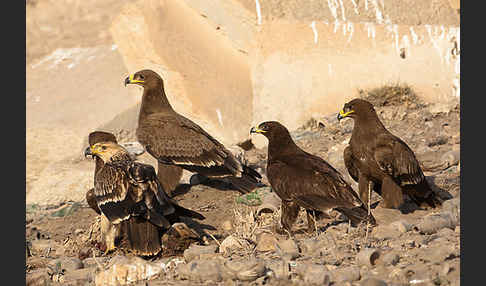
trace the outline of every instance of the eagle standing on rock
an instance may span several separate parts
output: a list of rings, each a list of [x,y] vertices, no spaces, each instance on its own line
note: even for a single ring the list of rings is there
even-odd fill
[[[380,121],[372,104],[364,99],[355,99],[345,104],[337,117],[339,121],[347,116],[354,120],[354,126],[349,144],[344,151],[344,161],[350,175],[359,185],[359,195],[364,202],[368,201],[368,188],[372,189],[383,197],[384,208],[398,208],[404,203],[403,194],[407,194],[419,206],[426,206],[435,207],[441,205],[441,201],[431,189],[412,150],[399,138],[390,133]]]
[[[151,70],[142,70],[125,79],[125,84],[137,84],[144,88],[136,135],[138,140],[145,148],[147,152],[157,159],[159,163],[171,167],[182,168],[191,172],[197,173],[209,178],[219,179],[226,178],[242,193],[249,192],[258,186],[261,175],[250,167],[244,165],[228,150],[224,146],[195,123],[187,118],[177,113],[170,105],[164,90],[163,80],[158,74]],[[173,180],[178,182],[181,178],[174,176]]]
[[[328,212],[334,209],[347,216],[354,225],[367,220],[373,225],[377,224],[374,217],[368,213],[368,209],[338,171],[321,158],[306,152],[297,146],[284,126],[275,121],[262,122],[258,127],[251,128],[250,133],[259,133],[265,136],[269,142],[268,147],[267,176],[272,188],[282,201],[282,208],[281,223],[284,229],[291,233],[291,228],[297,217],[301,206],[307,211],[308,232],[314,231],[314,221],[311,215],[312,211],[322,212],[324,216],[329,218]]]
[[[94,190],[90,197],[91,202],[95,201],[99,211],[109,222],[108,227],[102,228],[102,232],[106,243],[106,253],[115,249],[116,244],[122,248],[130,250],[137,255],[146,256],[157,255],[162,249],[161,237],[164,231],[168,230],[172,224],[179,222],[181,216],[204,219],[201,214],[184,208],[168,198],[157,179],[155,171],[152,166],[133,161],[126,149],[116,143],[112,141],[105,141],[96,143],[85,149],[85,156],[91,156],[101,160],[102,164],[97,169],[94,182],[95,186]]]

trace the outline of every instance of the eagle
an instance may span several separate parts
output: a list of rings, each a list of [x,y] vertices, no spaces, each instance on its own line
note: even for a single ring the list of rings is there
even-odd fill
[[[416,158],[414,153],[405,142],[388,131],[378,117],[373,105],[364,99],[357,98],[347,102],[337,116],[338,120],[348,117],[354,119],[354,126],[349,144],[344,150],[344,163],[351,177],[358,183],[360,198],[365,202],[369,200],[368,194],[373,190],[383,197],[383,207],[388,208],[402,209],[405,193],[420,207],[433,208],[441,205],[441,200],[431,189]]]
[[[159,254],[162,249],[161,238],[164,232],[170,229],[173,223],[181,222],[180,218],[184,216],[201,220],[206,217],[198,213],[180,206],[174,201],[168,197],[157,178],[155,170],[151,165],[144,164],[133,160],[126,149],[113,141],[98,142],[85,149],[85,156],[91,156],[102,161],[94,176],[94,190],[91,196],[95,202],[100,212],[109,222],[108,227],[102,228],[102,234],[105,239],[107,253],[113,250],[118,246],[141,256],[153,256]]]
[[[314,231],[315,223],[311,215],[315,210],[323,217],[330,218],[329,211],[335,210],[343,214],[350,219],[353,226],[365,221],[376,226],[376,220],[356,193],[339,172],[322,158],[306,152],[296,145],[286,127],[275,121],[266,121],[251,129],[250,133],[258,133],[264,135],[268,140],[267,177],[272,188],[282,201],[281,210],[281,224],[284,230],[291,233],[291,228],[297,217],[301,206],[307,211],[308,232]],[[282,233],[282,228],[277,230]]]
[[[137,139],[144,147],[148,153],[158,160],[159,164],[184,169],[211,179],[226,179],[242,193],[247,193],[259,186],[261,176],[258,172],[242,163],[224,146],[197,124],[176,112],[169,103],[165,92],[163,79],[155,72],[147,69],[136,72],[125,79],[125,85],[135,84],[143,87],[143,94],[136,132]],[[174,180],[178,181],[181,177],[173,176]]]

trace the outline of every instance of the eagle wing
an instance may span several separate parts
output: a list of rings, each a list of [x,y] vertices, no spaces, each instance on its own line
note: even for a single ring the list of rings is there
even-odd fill
[[[147,117],[141,125],[137,128],[137,137],[140,142],[145,145],[147,151],[161,162],[167,164],[189,166],[198,170],[197,167],[208,168],[213,168],[228,175],[241,175],[243,168],[241,163],[220,143],[195,123],[188,119],[180,115],[176,114],[167,115],[163,114],[152,114]]]
[[[374,150],[373,156],[377,164],[382,171],[389,175],[395,180],[399,182],[401,186],[409,184],[417,184],[423,181],[425,178],[418,161],[413,152],[408,146],[408,145],[396,136],[387,136],[378,141],[377,147]]]
[[[343,155],[344,163],[351,177],[354,181],[359,182],[359,169],[357,165],[350,146],[347,146],[344,150]]]
[[[325,211],[332,208],[339,207],[351,208],[362,204],[358,196],[347,183],[339,172],[321,158],[305,152],[299,155],[283,156],[270,162],[267,169],[268,177],[273,189],[284,200],[291,200],[295,201],[301,206],[305,208]]]

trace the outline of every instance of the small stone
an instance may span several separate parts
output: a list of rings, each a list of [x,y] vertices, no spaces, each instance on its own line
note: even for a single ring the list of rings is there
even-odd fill
[[[266,263],[266,267],[271,271],[271,275],[276,278],[279,279],[287,280],[289,278],[290,274],[290,266],[288,262],[278,259],[280,260],[271,260]]]
[[[144,280],[150,280],[158,276],[164,269],[163,265],[159,263],[147,261],[139,257],[133,256],[130,257],[117,255],[118,256],[113,257],[109,264],[108,268],[96,274],[95,279],[95,285],[99,286],[124,285]]]
[[[56,249],[59,245],[58,244],[51,240],[45,239],[38,239],[40,240],[35,240],[31,241],[31,252],[38,255],[45,255],[51,251]]]
[[[440,272],[441,275],[445,276],[450,272],[451,268],[450,264],[447,262],[445,262],[442,267],[442,268]]]
[[[265,232],[262,233],[258,235],[257,236],[257,243],[256,250],[261,252],[268,251],[275,251],[276,249],[277,240],[273,234]]]
[[[373,228],[371,233],[375,238],[380,239],[393,239],[399,237],[402,233],[395,228],[390,225],[379,225]]]
[[[182,263],[177,265],[176,271],[181,278],[200,283],[209,281],[218,282],[222,281],[222,272],[220,264],[214,260],[193,260],[186,264]]]
[[[183,255],[186,262],[189,262],[195,259],[198,259],[201,254],[215,253],[217,251],[218,247],[217,245],[209,245],[205,246],[199,245],[191,245],[190,247],[185,250]]]
[[[248,281],[253,281],[265,274],[265,265],[263,261],[264,260],[252,258],[248,259],[243,257],[242,259],[230,260],[225,261],[222,268],[223,275],[233,280]]]
[[[47,268],[41,268],[43,269],[38,269],[26,274],[26,286],[38,286],[51,285],[52,283]]]
[[[85,268],[96,268],[96,267],[100,268],[100,264],[102,268],[109,260],[109,257],[103,256],[99,257],[90,257],[86,258],[83,260],[82,261]]]
[[[441,229],[447,227],[452,229],[455,227],[452,216],[449,212],[442,212],[440,213],[431,214],[426,216],[418,223],[416,227],[421,233],[426,234],[431,234],[435,233]]]
[[[287,240],[279,241],[277,244],[277,250],[281,256],[285,256],[291,258],[289,259],[294,259],[300,256],[299,251],[298,245],[296,243],[293,239],[289,239]]]
[[[85,232],[84,231],[83,229],[76,229],[74,232],[75,235],[77,236]]]
[[[387,286],[387,283],[385,281],[375,278],[368,278],[364,280],[358,285],[363,286]]]
[[[441,163],[442,162],[446,163],[448,167],[453,166],[458,164],[460,160],[460,150],[452,150],[442,155],[441,159]]]
[[[379,259],[382,264],[387,266],[390,265],[395,265],[399,262],[399,258],[400,259],[398,254],[394,252],[390,252],[386,253]]]
[[[311,263],[312,264],[300,264],[295,270],[302,279],[306,285],[324,285],[326,286],[330,284],[331,280],[331,274],[325,266]]]
[[[360,274],[360,268],[357,266],[349,266],[347,267],[341,268],[336,270],[332,273],[333,279],[333,281],[337,282],[341,282],[350,281],[350,282],[359,280],[361,275]]]
[[[323,242],[322,240],[312,239],[304,239],[300,244],[300,250],[301,248],[303,254],[305,255],[314,256],[319,256],[321,255],[321,251],[320,251],[323,246]]]
[[[63,273],[83,268],[83,263],[79,258],[75,257],[64,257],[57,259],[53,260],[48,263],[48,267],[52,269],[57,269]]]
[[[400,221],[396,221],[390,224],[390,226],[402,233],[403,233],[407,232],[411,230],[413,226],[410,224],[402,220],[398,220]]]
[[[373,267],[377,262],[381,255],[381,253],[378,249],[372,248],[365,248],[359,252],[356,257],[356,262],[357,260],[358,265],[364,265],[369,267]]]
[[[233,230],[233,225],[231,221],[229,220],[227,220],[223,222],[221,226],[223,230],[228,232],[232,230]]]
[[[225,255],[230,255],[233,251],[241,249],[247,249],[251,246],[249,242],[247,240],[239,238],[233,235],[230,235],[224,239],[219,248],[219,252],[224,254]]]
[[[460,223],[460,199],[461,198],[457,197],[456,198],[450,199],[443,202],[441,211],[450,213],[452,216],[454,226]]]
[[[92,283],[94,282],[95,274],[95,268],[82,268],[84,269],[79,269],[67,272],[67,273],[63,275],[63,285],[69,284],[76,285],[83,285],[87,284]]]

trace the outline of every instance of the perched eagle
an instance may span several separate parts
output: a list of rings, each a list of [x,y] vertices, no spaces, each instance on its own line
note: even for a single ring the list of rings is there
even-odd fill
[[[205,219],[201,214],[182,207],[168,197],[157,179],[155,170],[152,166],[133,161],[125,148],[112,141],[105,141],[93,144],[85,150],[85,155],[99,158],[103,163],[95,173],[93,197],[101,213],[110,223],[110,227],[103,232],[107,248],[106,252],[113,250],[116,245],[122,248],[127,249],[138,255],[145,256],[157,255],[162,249],[161,239],[163,232],[170,228],[172,224],[179,222],[181,216],[185,216],[200,219]]]
[[[90,133],[88,138],[89,146],[93,145],[100,142],[110,142],[117,143],[116,137],[112,133],[100,131],[95,131]],[[86,200],[88,204],[97,214],[101,215],[101,212],[97,204],[96,199],[94,192],[94,187],[86,193]],[[99,157],[95,157],[96,163],[94,175],[101,169],[104,164],[103,160]]]
[[[312,211],[317,211],[329,218],[328,212],[335,209],[347,216],[351,221],[355,225],[363,221],[368,221],[373,225],[377,224],[371,212],[368,216],[368,209],[338,171],[321,158],[306,152],[295,144],[286,128],[277,121],[262,122],[258,127],[253,127],[249,133],[261,133],[269,140],[268,149],[267,172],[268,179],[274,191],[282,200],[282,210],[281,223],[284,229],[289,232],[299,213],[300,207],[307,209],[308,231],[312,231],[314,227],[314,222],[311,216]]]
[[[198,125],[192,121],[176,112],[171,106],[165,94],[163,80],[156,72],[149,70],[142,70],[125,79],[125,84],[136,84],[143,87],[143,95],[136,134],[139,142],[144,146],[147,152],[157,159],[160,164],[174,167],[180,167],[191,172],[197,173],[209,178],[218,179],[226,178],[242,193],[249,192],[258,186],[261,176],[258,172],[243,164],[227,149]],[[174,179],[179,180],[180,176]]]
[[[372,103],[362,99],[354,99],[347,103],[337,116],[338,120],[349,117],[354,119],[354,127],[349,144],[344,151],[344,163],[350,175],[359,185],[359,193],[362,201],[367,202],[369,188],[375,191],[383,197],[384,208],[400,208],[404,201],[403,193],[408,194],[410,198],[420,206],[426,206],[435,207],[441,205],[441,201],[431,189],[427,182],[413,151],[399,138],[390,133],[384,126],[378,117]]]

